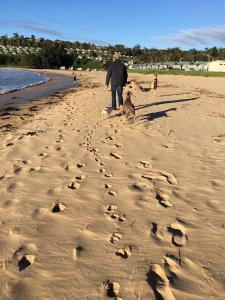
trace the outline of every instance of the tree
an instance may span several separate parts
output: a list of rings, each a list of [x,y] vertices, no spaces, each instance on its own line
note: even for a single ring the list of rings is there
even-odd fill
[[[58,68],[61,66],[69,67],[72,66],[73,63],[72,56],[67,54],[65,48],[58,44],[55,44],[51,45],[51,44],[43,47],[40,52],[40,56],[42,61],[42,67],[47,68]]]
[[[138,56],[142,54],[141,47],[138,43],[137,45],[135,45],[132,49],[132,56]]]

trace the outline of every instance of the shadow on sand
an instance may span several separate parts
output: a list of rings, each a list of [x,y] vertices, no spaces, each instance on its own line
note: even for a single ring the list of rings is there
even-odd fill
[[[139,116],[138,120],[141,121],[152,121],[156,119],[164,117],[168,117],[167,113],[171,111],[175,111],[178,109],[176,108],[171,108],[163,111],[153,112],[143,115]]]
[[[153,106],[166,104],[170,104],[177,103],[186,102],[193,101],[199,99],[199,97],[195,97],[191,98],[181,99],[175,100],[163,101],[159,102],[155,102],[147,104],[142,104],[135,106],[135,110],[138,110],[146,108]]]
[[[176,96],[180,96],[190,94],[190,92],[185,92],[187,93],[180,93],[168,94],[162,95],[159,97],[165,97]]]
[[[150,88],[143,88],[142,86],[142,91],[145,92],[149,92],[150,90]]]

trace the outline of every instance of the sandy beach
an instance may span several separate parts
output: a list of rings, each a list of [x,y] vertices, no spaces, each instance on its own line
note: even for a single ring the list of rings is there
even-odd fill
[[[144,90],[133,89],[132,100],[136,107],[136,123],[127,124],[118,113],[113,113],[110,118],[102,120],[101,109],[110,105],[110,93],[105,89],[105,72],[83,72],[78,75],[80,86],[49,97],[28,102],[0,113],[0,299],[5,300],[100,300],[104,299],[143,300],[221,300],[225,299],[225,217],[225,203],[224,199],[225,185],[225,79],[181,76],[160,76],[156,98]],[[134,80],[147,91],[152,75],[129,74],[129,78]]]

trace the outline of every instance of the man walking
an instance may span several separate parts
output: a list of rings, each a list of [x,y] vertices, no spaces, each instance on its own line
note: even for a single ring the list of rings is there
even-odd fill
[[[123,87],[126,85],[128,76],[126,67],[125,66],[120,60],[120,55],[119,53],[115,53],[113,59],[114,60],[107,70],[106,83],[107,88],[108,88],[110,80],[111,80],[112,101],[112,107],[115,111],[116,109],[116,93],[117,93],[120,109],[122,108],[123,102]]]

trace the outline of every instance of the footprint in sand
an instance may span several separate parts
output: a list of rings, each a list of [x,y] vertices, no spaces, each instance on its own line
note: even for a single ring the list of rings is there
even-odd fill
[[[63,143],[64,142],[63,137],[61,134],[58,139],[57,138],[56,143]]]
[[[108,189],[112,188],[112,185],[108,184],[106,184],[103,186],[107,189]]]
[[[184,226],[178,223],[173,223],[167,227],[168,231],[168,232],[172,234],[172,243],[176,246],[181,247],[186,245],[188,240],[188,238],[186,234],[186,230]]]
[[[150,162],[150,161],[143,160],[142,162],[141,160],[138,166],[141,166],[143,168],[151,168],[152,166]]]
[[[47,157],[49,155],[45,152],[41,153],[38,155],[42,157]]]
[[[80,183],[78,182],[74,179],[72,179],[68,186],[69,189],[76,190],[80,188]]]
[[[183,262],[181,259],[173,255],[166,254],[163,258],[164,263],[164,267],[168,276],[169,279],[172,284],[175,284],[175,282],[177,279],[177,272],[178,272],[180,267]]]
[[[32,265],[33,264],[35,260],[35,256],[33,255],[27,254],[25,255],[20,259],[18,263],[18,267],[20,272],[24,270],[28,267]]]
[[[120,284],[117,282],[111,282],[110,280],[106,280],[108,281],[103,282],[103,286],[105,291],[106,291],[108,297],[112,298],[113,297],[117,297],[114,299],[121,299],[119,296],[118,298],[120,289]]]
[[[153,222],[151,225],[152,225],[151,232],[152,236],[156,239],[160,241],[163,241],[164,240],[162,235],[158,232],[158,224]]]
[[[20,172],[24,169],[22,167],[17,165],[13,165],[14,173],[15,174],[17,174],[22,173]]]
[[[103,175],[107,178],[109,178],[113,177],[113,174],[112,173],[107,173]]]
[[[20,200],[19,200],[15,198],[8,200],[3,203],[3,208],[8,209],[6,208],[10,208],[18,204],[19,202],[20,204]]]
[[[13,192],[18,189],[20,189],[25,185],[21,182],[16,182],[12,183],[8,186],[7,191],[9,192]]]
[[[115,196],[116,197],[117,196],[117,192],[112,190],[109,190],[108,193],[110,196]]]
[[[51,210],[52,213],[59,213],[65,210],[67,207],[64,203],[60,202],[57,201],[53,206]]]
[[[171,174],[167,172],[160,170],[149,170],[149,171],[143,174],[142,173],[142,178],[149,179],[147,180],[154,181],[162,181],[167,182],[171,184],[177,184],[177,180],[174,175]]]
[[[158,264],[155,264],[151,265],[150,269],[147,275],[149,284],[152,288],[155,294],[156,299],[165,300],[175,300],[175,298],[170,287],[169,279],[167,277],[162,267]]]
[[[92,148],[90,151],[95,153],[96,156],[100,150],[99,148]]]
[[[104,139],[113,141],[115,138],[112,136],[108,136]]]
[[[72,254],[73,258],[75,261],[81,257],[82,255],[82,251],[83,253],[85,249],[81,246],[77,246],[77,247],[73,249]]]
[[[85,163],[78,163],[77,166],[78,168],[82,168],[86,166]]]
[[[85,179],[86,177],[86,175],[82,174],[83,175],[76,176],[76,180],[79,180],[80,181]]]
[[[122,148],[122,144],[117,143],[116,145],[115,143],[115,147],[118,148]]]
[[[0,175],[0,181],[5,179],[5,176],[4,175]]]
[[[37,250],[36,245],[29,243],[28,244],[21,246],[18,250],[14,252],[13,256],[12,261],[16,263],[18,267],[20,272],[24,270],[28,267],[34,264],[36,258],[35,255],[27,253],[35,253]]]
[[[132,250],[131,247],[125,247],[123,248],[119,248],[119,249],[115,251],[116,256],[119,256],[124,259],[128,259],[132,254]]]
[[[29,170],[30,173],[35,172],[37,172],[41,170],[41,169],[40,165],[39,167],[31,167]]]
[[[219,144],[224,146],[225,144],[225,134],[220,134],[222,135],[219,135],[216,137],[211,138],[213,139],[213,142],[217,142]]]
[[[126,219],[126,215],[120,212],[118,208],[118,206],[114,205],[107,205],[106,208],[105,215],[110,217],[112,219],[119,220],[117,221],[124,222]]]
[[[22,163],[26,165],[32,164],[30,163],[33,161],[30,160],[22,160]]]
[[[112,244],[117,244],[121,238],[122,238],[123,234],[119,232],[116,232],[112,234],[110,241]]]
[[[121,154],[113,152],[111,152],[110,155],[111,156],[117,159],[122,159],[123,157]]]
[[[162,206],[168,208],[168,207],[172,207],[172,203],[170,201],[170,197],[162,191],[158,191],[156,194],[156,198]]]
[[[149,190],[149,186],[144,182],[136,182],[138,183],[134,183],[131,187],[131,189],[137,192],[144,192],[148,190]]]
[[[5,145],[7,146],[5,147],[9,147],[15,145],[13,144],[15,143],[11,142]]]

